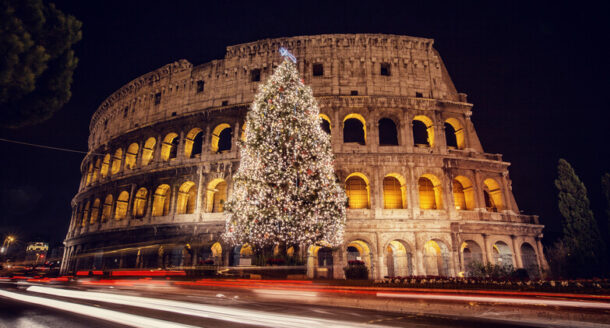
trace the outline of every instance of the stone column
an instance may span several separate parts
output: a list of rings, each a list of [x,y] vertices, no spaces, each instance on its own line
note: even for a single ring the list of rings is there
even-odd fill
[[[488,234],[483,233],[482,235],[483,239],[483,257],[486,259],[487,263],[493,263],[492,257],[492,253],[489,248],[488,241]]]
[[[157,163],[164,161],[162,160],[161,151],[163,142],[164,142],[162,134],[157,137],[157,142],[156,142],[154,151],[153,158],[152,162]]]
[[[413,126],[412,115],[410,115],[408,111],[405,111],[404,116],[405,121],[404,124],[406,133],[405,136],[405,142],[406,150],[410,153],[414,151],[414,145]]]
[[[177,148],[177,152],[176,159],[178,160],[185,159],[186,157],[184,153],[185,145],[185,138],[184,131],[180,131],[178,138],[179,138],[179,142]]]
[[[232,129],[231,146],[231,152],[237,152],[238,146],[238,142],[240,138],[240,131],[241,133],[240,126],[241,126],[239,121],[236,121],[235,124],[233,131]]]
[[[170,198],[171,196],[170,201],[169,216],[171,216],[173,221],[173,217],[175,217],[177,204],[178,192],[178,186],[176,185],[171,185],[170,188],[170,193],[171,191]]]
[[[156,191],[154,185],[149,191],[147,197],[146,212],[143,221],[150,222],[152,222],[152,210],[154,199],[154,195]]]
[[[474,173],[473,190],[475,202],[475,210],[483,211],[486,208],[484,199],[483,188],[483,184],[481,180],[481,175],[480,170],[476,169],[475,168]]]
[[[136,186],[133,182],[131,185],[130,191],[127,208],[126,220],[129,222],[130,221],[133,219],[133,206],[136,190],[135,191]]]
[[[509,193],[510,193],[507,181],[508,177],[508,171],[503,171],[501,174],[501,184],[504,207],[502,210],[506,210],[513,211],[513,209],[512,203],[510,200]],[[518,213],[518,211],[514,211],[514,212]]]
[[[144,142],[140,142],[139,144],[138,142],[138,150],[136,159],[135,168],[141,168],[142,166],[142,161],[144,145],[145,145]]]
[[[419,238],[418,234],[415,234],[415,266],[416,270],[414,270],[414,274],[422,276],[427,274],[426,273],[425,268],[424,269],[423,248],[422,250],[423,245],[419,239]]]
[[[203,195],[205,190],[203,185],[204,181],[203,174],[203,168],[200,164],[197,168],[197,175],[198,179],[196,199],[196,206],[195,213],[197,213],[199,218],[200,221],[202,217],[201,215],[202,211]]]
[[[517,244],[516,237],[515,235],[510,235],[511,238],[513,250],[513,259],[514,267],[517,268],[523,268],[523,266],[520,248]]]
[[[414,170],[415,162],[408,162],[407,175],[408,182],[407,183],[407,187],[409,202],[411,209],[413,218],[417,217],[419,213],[419,207],[418,186],[418,182],[415,176]]]

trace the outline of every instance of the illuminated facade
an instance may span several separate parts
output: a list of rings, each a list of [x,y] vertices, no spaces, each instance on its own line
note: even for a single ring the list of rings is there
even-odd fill
[[[369,34],[337,34],[270,39],[227,47],[225,58],[196,66],[185,60],[175,62],[135,79],[108,97],[94,114],[90,124],[89,153],[81,163],[82,179],[78,193],[72,201],[73,212],[67,237],[62,270],[175,267],[208,264],[231,266],[247,263],[252,251],[247,247],[228,247],[220,238],[224,225],[223,204],[232,188],[232,177],[239,164],[238,140],[243,130],[245,114],[260,82],[265,80],[281,60],[278,50],[283,45],[297,56],[300,75],[313,89],[320,106],[322,128],[331,134],[337,175],[345,184],[349,205],[345,244],[332,250],[321,245],[301,245],[297,252],[307,265],[309,277],[343,277],[343,267],[351,260],[361,260],[369,267],[370,277],[421,275],[456,276],[468,271],[469,263],[480,262],[511,264],[537,275],[546,265],[540,241],[543,227],[536,216],[521,215],[513,196],[507,164],[500,155],[484,152],[471,120],[472,108],[465,95],[457,92],[431,39],[404,36]]]

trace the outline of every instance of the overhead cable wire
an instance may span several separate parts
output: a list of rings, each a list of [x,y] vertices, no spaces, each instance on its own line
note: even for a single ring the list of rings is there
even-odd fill
[[[86,154],[100,155],[104,155],[106,154],[102,154],[84,151],[69,149],[67,148],[55,147],[44,145],[25,142],[14,140],[7,139],[3,138],[0,138],[0,141],[17,144],[30,146],[35,147],[60,151],[77,153]]]

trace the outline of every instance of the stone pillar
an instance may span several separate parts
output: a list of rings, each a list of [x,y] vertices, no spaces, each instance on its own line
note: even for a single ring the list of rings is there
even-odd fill
[[[177,148],[177,153],[176,158],[177,160],[184,159],[186,158],[185,153],[184,155],[185,143],[185,138],[184,131],[180,131],[179,136],[179,142]]]
[[[415,233],[415,267],[416,269],[414,273],[416,275],[422,276],[427,274],[424,267],[423,250],[423,245],[419,239],[419,235]]]
[[[156,141],[153,157],[152,163],[158,163],[163,161],[162,158],[161,153],[162,145],[164,140],[162,135],[159,135],[157,138],[157,143]]]
[[[510,193],[507,181],[508,177],[508,171],[503,171],[501,174],[501,181],[502,195],[504,204],[504,208],[501,210],[506,210],[513,211],[517,213],[518,213],[518,211],[514,211],[509,193]]]
[[[516,237],[515,235],[510,235],[511,238],[513,250],[513,259],[514,267],[517,268],[523,268],[523,266],[520,248],[517,244]]]
[[[455,219],[457,218],[454,200],[452,190],[452,184],[449,177],[445,174],[446,170],[441,178],[442,188],[442,192],[444,200],[443,205],[449,215],[449,219]]]
[[[441,117],[437,112],[437,115],[435,115],[435,124],[434,122],[435,130],[435,146],[436,150],[443,154],[447,154],[447,148],[445,132],[445,127]]]
[[[492,257],[492,253],[488,244],[488,234],[483,233],[482,235],[483,239],[483,256],[487,263],[493,263]]]
[[[142,161],[144,145],[145,140],[144,142],[142,142],[138,143],[138,150],[136,159],[135,168],[141,168],[142,166]]]
[[[170,188],[170,193],[171,191],[170,198],[171,196],[170,201],[169,216],[174,217],[176,213],[177,202],[178,194],[178,186],[176,185],[171,185]]]
[[[199,218],[200,221],[201,219],[202,208],[203,200],[203,195],[205,191],[203,183],[204,183],[203,170],[202,164],[197,167],[197,175],[198,179],[196,199],[196,206],[195,213],[197,213]]]
[[[146,212],[144,217],[143,220],[148,222],[152,222],[152,210],[154,199],[154,195],[156,191],[153,186],[149,191],[147,197]]]
[[[542,276],[543,270],[548,271],[549,267],[547,262],[544,256],[544,252],[543,247],[541,241],[542,235],[535,237],[536,245],[536,256],[541,278]]]
[[[128,222],[132,220],[133,216],[133,206],[136,190],[135,191],[136,186],[133,182],[131,185],[130,191],[127,208],[126,219]]]
[[[366,139],[367,148],[371,153],[375,153],[378,151],[379,139],[379,125],[375,114],[374,113],[367,123],[368,128],[367,135],[367,141]],[[369,113],[371,114],[374,112],[370,110]]]
[[[332,113],[333,119],[335,123],[334,126],[332,123],[331,136],[331,140],[334,152],[342,151],[343,139],[343,123],[339,115],[339,109],[332,107]]]
[[[232,131],[231,144],[231,152],[237,152],[238,148],[238,144],[240,137],[240,131],[241,133],[240,126],[240,122],[236,120],[234,128]]]
[[[419,205],[418,188],[418,184],[417,180],[415,176],[414,168],[415,164],[414,162],[408,162],[407,175],[407,191],[409,199],[409,205],[411,209],[412,213],[412,219],[416,218],[419,214]]]
[[[317,254],[314,254],[314,250],[316,246],[311,245],[313,246],[308,247],[307,258],[307,260],[306,275],[308,279],[314,279],[318,261],[317,258]]]
[[[408,153],[409,152],[410,153],[414,151],[414,143],[413,128],[413,124],[412,115],[407,111],[406,110],[404,115],[405,119],[405,123],[404,123],[406,130],[406,134],[405,145]]]
[[[484,199],[483,188],[483,184],[481,180],[481,175],[480,170],[476,169],[474,172],[473,190],[475,202],[475,210],[479,210],[480,211],[484,210],[486,208]]]

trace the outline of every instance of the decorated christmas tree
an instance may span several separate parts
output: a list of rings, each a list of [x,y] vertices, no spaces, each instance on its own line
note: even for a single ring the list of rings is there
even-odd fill
[[[323,131],[320,125],[319,109],[310,87],[306,86],[300,78],[292,55],[281,49],[286,58],[275,70],[272,76],[260,87],[248,113],[245,128],[245,138],[241,143],[241,162],[234,179],[233,192],[225,204],[226,222],[225,239],[235,245],[247,243],[259,249],[276,245],[310,245],[318,243],[334,246],[342,244],[346,217],[346,196],[336,177],[334,170],[334,160],[329,135]]]

